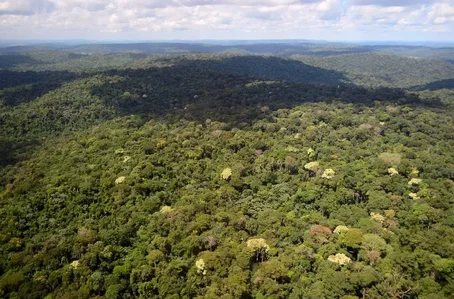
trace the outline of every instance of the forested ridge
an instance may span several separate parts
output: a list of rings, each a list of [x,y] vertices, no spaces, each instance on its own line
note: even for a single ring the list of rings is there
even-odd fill
[[[0,55],[0,195],[0,298],[337,298],[454,298],[454,146],[452,66],[446,62],[378,54],[283,56],[218,53],[149,56],[135,53],[83,54],[58,50]],[[325,52],[327,47],[311,48],[311,52]],[[179,45],[192,50],[196,45]],[[347,51],[345,47],[330,50]],[[283,45],[274,46],[284,52]]]
[[[321,58],[308,56],[293,56],[298,60],[311,65],[341,72],[346,74],[346,77],[356,84],[366,86],[385,86],[401,88],[408,88],[448,79],[454,78],[454,65],[448,62],[440,60],[428,60],[412,57],[402,57],[391,55],[371,53],[363,53],[361,54],[348,54]]]

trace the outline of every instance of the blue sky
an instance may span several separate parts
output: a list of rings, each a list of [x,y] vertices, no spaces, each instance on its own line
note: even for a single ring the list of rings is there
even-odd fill
[[[430,41],[454,42],[454,0],[209,0],[43,0],[0,0],[0,39],[84,39],[103,40],[226,39],[305,39],[365,41],[369,40]]]

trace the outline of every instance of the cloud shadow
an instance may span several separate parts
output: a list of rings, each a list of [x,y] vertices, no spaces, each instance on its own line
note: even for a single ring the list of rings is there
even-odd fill
[[[121,76],[123,79],[115,83],[109,83],[93,88],[92,94],[103,99],[107,105],[114,106],[120,115],[141,114],[148,118],[187,119],[198,121],[203,124],[207,118],[224,122],[232,127],[240,125],[250,125],[267,116],[260,109],[266,105],[272,110],[292,107],[308,102],[341,102],[362,105],[374,105],[375,101],[387,102],[399,105],[442,107],[442,101],[425,102],[415,95],[410,94],[400,89],[382,88],[370,89],[354,86],[340,73],[307,65],[301,62],[274,57],[239,56],[230,58],[206,60],[186,60],[169,67],[136,70],[114,71],[108,72],[109,75]]]

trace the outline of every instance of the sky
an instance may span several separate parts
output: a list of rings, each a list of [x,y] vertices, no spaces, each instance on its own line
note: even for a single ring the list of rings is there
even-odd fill
[[[0,0],[0,39],[30,39],[51,40],[74,39],[97,40],[190,40],[206,39],[232,40],[255,39],[302,39],[368,41],[454,41],[454,0],[110,0]]]

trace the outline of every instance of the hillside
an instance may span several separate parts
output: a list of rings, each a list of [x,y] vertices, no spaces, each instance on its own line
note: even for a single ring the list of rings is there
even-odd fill
[[[127,53],[139,53],[147,55],[210,53],[234,53],[253,54],[284,55],[301,54],[323,56],[350,53],[358,53],[374,51],[372,47],[364,47],[352,44],[332,43],[312,43],[305,41],[278,42],[260,41],[240,41],[229,43],[212,42],[203,43],[163,42],[141,43],[93,44],[71,45],[63,43],[59,44],[29,45],[0,47],[0,53],[12,55],[12,54],[19,55],[26,53],[38,51],[69,52],[77,55],[84,54],[104,54]]]
[[[322,60],[298,56],[302,61],[273,56],[220,54],[172,55],[139,58],[125,53],[93,56],[43,53],[27,56],[40,63],[31,64],[14,56],[0,77],[0,298],[119,298],[315,298],[431,298],[446,299],[454,297],[454,123],[453,90],[406,90],[402,87],[422,85],[449,77],[452,69],[443,63],[372,54],[329,56]],[[417,67],[426,68],[419,73],[411,74]],[[362,73],[362,82],[351,74]],[[384,85],[400,87],[361,87]]]
[[[377,52],[388,54],[392,54],[400,56],[409,57],[429,59],[436,59],[441,60],[450,61],[454,60],[454,49],[451,47],[439,47],[435,48],[429,47],[408,47],[396,46],[392,47],[386,46],[381,47],[376,47]]]
[[[302,56],[294,56],[293,58],[313,66],[337,71],[344,74],[353,83],[364,86],[385,86],[403,88],[407,88],[415,86],[424,85],[432,82],[454,78],[454,65],[450,63],[439,60],[429,60],[370,53],[364,54],[351,54],[318,58]]]
[[[62,51],[32,51],[24,54],[4,55],[0,55],[0,69],[15,71],[36,71],[34,72],[55,71],[88,72],[112,69],[113,68],[125,68],[137,61],[146,57],[146,55],[130,53],[120,53],[101,55],[103,54],[80,55]]]

